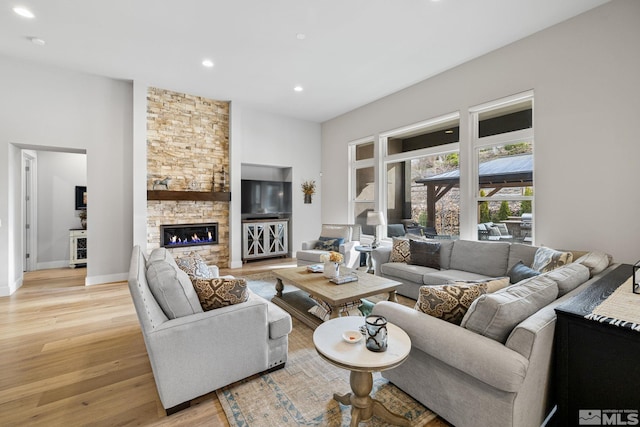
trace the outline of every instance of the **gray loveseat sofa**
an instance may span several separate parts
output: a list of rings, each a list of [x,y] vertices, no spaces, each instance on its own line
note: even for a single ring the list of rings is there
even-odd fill
[[[160,399],[168,414],[187,406],[190,400],[257,373],[284,366],[288,352],[288,335],[291,331],[292,324],[290,315],[271,303],[249,291],[248,301],[203,312],[194,290],[184,286],[186,273],[180,271],[169,253],[152,253],[152,260],[136,246],[132,250],[128,283],[144,339]],[[181,308],[175,301],[163,301],[163,305],[172,304],[169,315],[164,311],[151,289],[153,282],[163,282],[161,292],[166,296],[181,296],[183,300]],[[158,252],[166,251],[162,248]]]
[[[506,426],[517,427],[540,426],[552,409],[551,391],[553,384],[552,372],[554,335],[556,317],[554,308],[583,290],[615,267],[608,255],[600,252],[583,254],[573,263],[511,285],[492,294],[482,295],[471,304],[460,325],[455,324],[396,303],[378,302],[372,312],[383,316],[406,331],[411,338],[412,348],[409,358],[399,367],[384,372],[383,376],[448,421],[458,427],[473,426]],[[504,275],[505,269],[522,259],[529,250],[520,246],[506,243],[457,241],[453,243],[450,260],[442,260],[449,270],[427,272],[410,268],[404,272],[404,283],[419,289],[418,277],[421,272],[423,282],[437,284],[449,277],[457,279]],[[383,262],[381,271],[400,278],[399,269],[385,268]],[[486,253],[501,260],[487,265]],[[464,251],[455,251],[455,245],[459,243],[464,247]],[[465,253],[465,259],[452,259]],[[496,338],[496,328],[500,329],[500,338]]]

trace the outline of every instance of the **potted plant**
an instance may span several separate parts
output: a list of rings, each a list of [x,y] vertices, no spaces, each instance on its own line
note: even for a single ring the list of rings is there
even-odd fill
[[[303,194],[304,194],[304,203],[308,204],[312,202],[312,195],[315,194],[316,185],[315,180],[308,180],[303,182],[301,186]]]

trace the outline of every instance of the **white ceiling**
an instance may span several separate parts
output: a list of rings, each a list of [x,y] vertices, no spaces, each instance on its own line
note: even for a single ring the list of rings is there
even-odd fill
[[[3,0],[0,15],[0,54],[16,57],[118,79],[137,80],[149,85],[220,100],[232,100],[254,108],[317,122],[325,121],[600,5],[609,0],[212,0]],[[11,10],[18,5],[27,7],[37,16],[33,19],[22,18]],[[216,65],[208,70],[200,64],[204,58],[211,58]],[[29,37],[39,37],[47,43],[42,47],[31,43]],[[293,92],[296,85],[304,86],[303,92]],[[296,37],[300,32],[306,36],[302,41]]]

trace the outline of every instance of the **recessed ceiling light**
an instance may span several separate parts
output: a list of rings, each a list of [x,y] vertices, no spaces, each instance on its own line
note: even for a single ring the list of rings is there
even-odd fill
[[[212,68],[214,65],[213,61],[209,59],[204,59],[202,62],[203,67]]]
[[[302,86],[298,85],[294,87],[294,91],[298,92],[302,92],[304,90]]]
[[[35,18],[35,16],[31,11],[26,8],[22,7],[14,7],[13,10],[15,13],[23,17],[28,18]]]
[[[306,37],[307,36],[303,33],[299,33],[295,35],[298,40],[304,40]]]
[[[42,46],[46,44],[45,40],[42,39],[37,37],[30,37],[29,40],[34,44],[40,46]]]

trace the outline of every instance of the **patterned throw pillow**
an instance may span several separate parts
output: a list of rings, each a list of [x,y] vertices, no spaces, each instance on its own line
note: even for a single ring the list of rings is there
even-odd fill
[[[176,259],[176,263],[180,269],[187,273],[192,280],[195,278],[202,278],[209,279],[214,277],[205,262],[197,252],[191,252],[188,257],[185,257]]]
[[[240,303],[247,301],[249,294],[247,288],[247,283],[245,279],[214,278],[210,279],[194,278],[192,282],[203,310],[206,311]]]
[[[573,254],[570,252],[563,252],[545,247],[541,247],[536,250],[532,267],[532,269],[543,273],[573,262]]]
[[[468,309],[474,300],[487,292],[487,286],[484,282],[479,284],[440,285],[438,286],[424,286],[420,287],[419,296],[414,309],[457,325],[459,325]]]
[[[340,247],[344,242],[344,238],[335,238],[323,237],[321,236],[318,241],[314,247],[314,249],[320,250],[331,251],[339,252]]]
[[[410,247],[409,240],[407,239],[393,238],[392,240],[393,244],[389,262],[407,263],[410,258]]]
[[[479,280],[451,280],[446,284],[453,285],[481,284],[485,284],[487,287],[487,293],[492,293],[504,288],[510,285],[510,278],[505,276],[506,277],[501,277],[491,278]]]
[[[407,264],[417,265],[436,269],[440,269],[440,242],[429,242],[410,239],[410,256]]]

